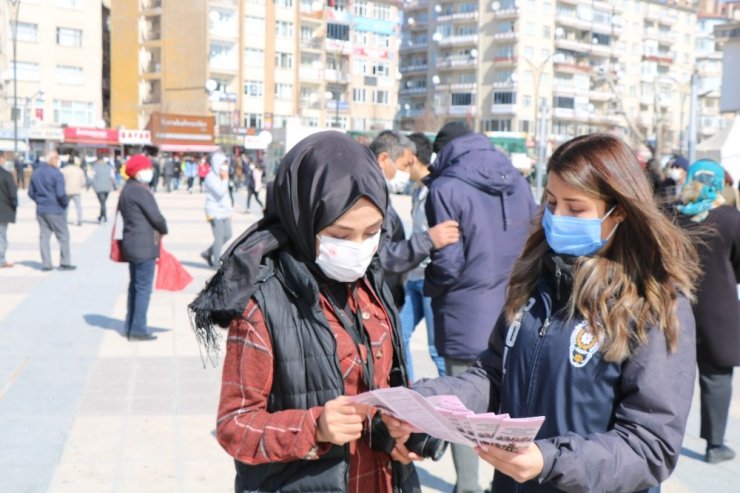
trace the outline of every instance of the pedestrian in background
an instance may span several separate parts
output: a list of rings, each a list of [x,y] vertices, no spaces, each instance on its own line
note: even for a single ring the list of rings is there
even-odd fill
[[[183,171],[184,160],[178,156],[171,156],[173,163],[172,188],[177,191],[179,188]]]
[[[14,166],[16,174],[16,178],[17,188],[24,189],[25,187],[25,163],[20,155],[17,155],[14,160]]]
[[[185,158],[184,169],[184,176],[187,181],[187,190],[189,193],[193,193],[194,182],[196,177],[198,176],[198,165],[192,156],[188,156]]]
[[[459,240],[458,224],[452,220],[429,230],[412,234],[407,240],[400,217],[389,199],[387,204],[388,208],[385,215],[379,254],[385,277],[398,309],[402,307],[405,300],[405,280],[409,272],[427,258],[433,249],[439,249]],[[386,184],[390,191],[392,184],[401,188],[405,188],[410,178],[408,169],[414,161],[415,145],[408,138],[390,130],[386,130],[380,133],[370,144],[370,149],[374,154],[386,180]]]
[[[740,366],[740,304],[738,300],[737,285],[740,281],[740,212],[733,206],[725,205],[725,199],[722,194],[725,170],[717,162],[701,159],[689,167],[686,184],[681,193],[681,203],[676,206],[678,223],[685,229],[694,232],[703,272],[698,281],[697,300],[693,307],[697,334],[697,356],[700,390],[701,427],[700,436],[707,441],[705,461],[714,464],[733,459],[736,453],[724,443],[732,393],[733,367]]]
[[[157,191],[160,180],[162,170],[159,159],[155,159],[151,160],[153,173],[152,180],[150,184],[150,188],[153,193],[156,193]]]
[[[413,387],[424,395],[454,394],[475,413],[494,412],[516,418],[545,416],[535,442],[518,454],[494,446],[478,447],[478,454],[495,468],[492,490],[497,493],[614,492],[658,492],[660,483],[671,474],[680,456],[695,383],[695,334],[691,303],[699,270],[698,259],[690,238],[664,215],[653,199],[653,190],[630,148],[615,136],[590,133],[562,144],[549,159],[546,202],[512,272],[503,315],[494,324],[487,350],[480,355],[475,365],[460,376],[427,381]],[[386,417],[392,436],[401,437],[404,431]]]
[[[204,190],[204,184],[205,180],[209,173],[211,168],[206,156],[202,156],[199,161],[197,168],[197,175],[199,179],[199,185],[201,194]]]
[[[81,202],[81,194],[88,184],[83,170],[71,159],[62,167],[61,172],[64,178],[65,188],[65,192],[67,196],[68,202],[74,202],[76,208],[77,220],[76,225],[81,227],[83,214]],[[69,208],[67,208],[67,214],[69,214]]]
[[[211,227],[214,239],[213,243],[208,249],[201,253],[201,257],[212,267],[219,266],[219,261],[223,247],[232,235],[231,217],[232,211],[229,196],[229,161],[223,152],[217,152],[211,156],[211,170],[206,178],[204,186],[206,195],[205,209],[206,217]]]
[[[120,194],[118,205],[123,221],[123,232],[121,242],[121,248],[124,258],[129,264],[130,280],[128,290],[127,311],[125,326],[127,337],[131,340],[156,340],[156,335],[150,333],[147,328],[147,313],[152,291],[156,262],[160,254],[161,237],[168,232],[166,220],[161,213],[152,192],[149,187],[152,181],[154,172],[150,159],[143,154],[132,156],[128,161],[125,170],[129,177]]]
[[[486,347],[494,323],[502,312],[510,273],[530,231],[536,208],[529,185],[504,154],[493,148],[487,136],[474,133],[462,122],[452,122],[445,125],[436,136],[433,148],[437,155],[429,182],[430,191],[426,203],[426,212],[430,227],[453,220],[460,224],[461,240],[431,253],[431,262],[425,273],[424,293],[431,297],[434,314],[435,342],[438,353],[444,358],[447,375],[454,376],[464,373]],[[481,491],[478,482],[478,457],[470,447],[453,443],[452,454],[457,474],[456,491],[472,493]]]
[[[64,178],[59,169],[60,159],[57,151],[52,151],[47,157],[46,162],[42,162],[32,174],[29,186],[28,195],[36,204],[36,215],[40,228],[40,250],[42,262],[42,271],[48,272],[52,270],[52,263],[50,245],[51,235],[54,234],[60,246],[60,270],[75,270],[75,266],[71,264],[70,237],[66,217],[66,211],[68,204],[68,200],[65,190]]]
[[[107,160],[97,160],[93,167],[92,173],[93,175],[92,182],[92,186],[99,201],[100,209],[98,219],[98,223],[103,223],[107,222],[107,213],[106,204],[109,193],[115,189],[115,170]]]
[[[412,383],[414,379],[412,356],[410,349],[410,340],[417,325],[423,320],[426,326],[428,347],[430,355],[437,368],[438,376],[445,375],[444,360],[438,355],[434,340],[434,319],[431,304],[431,298],[424,295],[424,272],[430,261],[428,255],[420,264],[409,272],[405,287],[405,301],[399,314],[409,379]],[[414,143],[416,149],[413,164],[409,165],[408,172],[416,187],[412,196],[412,235],[419,235],[428,234],[429,229],[425,209],[425,205],[429,190],[423,181],[430,173],[429,168],[432,155],[432,142],[422,133],[415,133],[408,136],[409,140]]]
[[[164,182],[167,193],[171,193],[173,186],[173,179],[175,166],[175,162],[169,154],[165,153],[160,159],[160,166],[162,170]]]
[[[0,268],[11,268],[15,265],[7,261],[6,254],[8,247],[8,242],[7,238],[8,228],[10,223],[15,223],[18,204],[17,188],[12,175],[6,168],[6,162],[4,153],[0,150]]]
[[[259,193],[262,185],[262,171],[259,164],[250,163],[248,167],[246,178],[247,198],[246,209],[248,213],[250,211],[251,201],[253,197],[260,206],[261,210],[265,208],[259,197]]]
[[[392,461],[398,453],[372,448],[386,446],[377,439],[370,441],[371,426],[365,426],[367,407],[349,403],[347,397],[368,390],[407,383],[394,303],[384,284],[376,255],[388,195],[381,171],[368,149],[342,133],[326,130],[303,139],[282,159],[275,182],[274,214],[256,223],[225,253],[220,271],[191,305],[200,341],[217,341],[215,324],[229,325],[216,433],[219,443],[236,461],[235,491],[291,491],[367,493],[419,492],[418,478],[413,468]],[[399,489],[405,476],[412,489]]]

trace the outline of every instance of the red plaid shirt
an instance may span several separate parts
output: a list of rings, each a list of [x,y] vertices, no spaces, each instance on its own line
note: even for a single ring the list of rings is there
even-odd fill
[[[266,408],[273,381],[273,356],[272,345],[263,315],[254,301],[250,300],[243,319],[233,322],[228,332],[217,427],[217,438],[224,449],[237,460],[250,465],[305,459],[316,459],[329,450],[330,444],[316,442],[317,421],[324,407],[319,406],[307,410],[295,409],[269,413]],[[392,336],[388,317],[379,301],[368,285],[363,285],[357,290],[365,327],[370,339],[374,360],[374,377],[376,388],[388,388],[393,356]],[[348,492],[392,492],[390,456],[371,449],[364,437],[350,444],[349,481]],[[336,339],[338,357],[344,381],[346,395],[355,395],[366,390],[362,380],[362,363],[358,358],[367,357],[365,347],[360,346],[361,356],[349,334],[344,329],[327,301],[322,294],[321,305]],[[356,311],[351,295],[348,300],[351,311]]]

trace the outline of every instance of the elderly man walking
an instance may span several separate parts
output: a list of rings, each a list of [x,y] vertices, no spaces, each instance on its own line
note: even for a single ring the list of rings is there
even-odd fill
[[[5,159],[4,154],[0,150],[0,268],[9,268],[14,267],[12,263],[6,260],[6,253],[8,244],[7,239],[8,223],[14,223],[16,219],[16,212],[18,204],[17,191],[17,187],[10,172],[5,169]]]
[[[42,261],[42,271],[50,271],[52,267],[50,241],[52,233],[56,236],[61,252],[60,270],[73,270],[77,268],[71,264],[70,243],[70,237],[66,219],[66,210],[68,203],[63,174],[58,170],[60,161],[59,156],[56,152],[51,152],[48,157],[46,163],[40,164],[32,174],[29,187],[29,196],[36,204],[37,221],[40,227],[40,249]]]
[[[65,192],[67,196],[68,202],[74,202],[76,209],[77,226],[82,226],[82,215],[81,194],[86,185],[86,179],[85,174],[79,165],[71,159],[62,167],[61,172],[64,178]],[[69,208],[66,213],[69,214]]]

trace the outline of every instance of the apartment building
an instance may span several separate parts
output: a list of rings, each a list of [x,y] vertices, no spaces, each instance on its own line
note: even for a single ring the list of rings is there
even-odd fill
[[[397,114],[398,33],[400,13],[398,1],[332,0],[325,1],[297,0],[277,0],[271,3],[260,0],[247,0],[245,21],[251,34],[244,50],[248,76],[245,80],[244,116],[248,127],[281,127],[290,116],[298,117],[305,127],[331,127],[362,132],[392,128]]]
[[[102,24],[103,8],[100,0],[23,0],[18,2],[17,25],[12,2],[0,1],[0,64],[2,68],[0,122],[0,149],[13,151],[16,134],[12,118],[14,103],[14,85],[17,85],[18,131],[19,151],[33,154],[45,152],[52,146],[54,141],[62,139],[61,126],[105,126],[103,113],[102,68],[103,59]],[[16,58],[13,57],[13,40],[14,26],[16,34]]]
[[[369,131],[392,127],[396,115],[398,62],[397,57],[399,10],[397,1],[360,1],[334,0],[324,1],[288,0],[112,0],[112,124],[142,129],[153,112],[215,116],[217,128],[224,132],[237,127],[251,131],[283,127],[289,118],[298,118],[303,125]]]
[[[399,93],[402,116],[401,128],[435,131],[445,120],[465,118],[480,131],[523,138],[530,148],[534,145],[537,118],[543,105],[547,114],[549,143],[554,145],[579,134],[596,131],[617,132],[633,143],[648,142],[666,153],[680,146],[681,130],[687,125],[689,83],[695,60],[695,37],[697,14],[691,1],[625,0],[524,0],[433,2],[416,0],[405,4],[400,60],[403,77]]]

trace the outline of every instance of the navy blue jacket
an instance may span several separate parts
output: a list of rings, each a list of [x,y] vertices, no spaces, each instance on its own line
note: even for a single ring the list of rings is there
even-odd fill
[[[635,348],[629,358],[620,364],[603,360],[597,341],[591,337],[585,322],[578,314],[569,320],[567,306],[572,283],[556,262],[546,262],[546,268],[518,323],[507,324],[502,316],[492,334],[488,349],[480,355],[476,364],[461,376],[423,381],[413,388],[424,395],[456,394],[472,411],[506,413],[513,417],[546,416],[536,442],[543,455],[544,467],[540,477],[520,485],[506,475],[495,473],[493,490],[501,493],[608,492],[613,493],[647,491],[666,479],[675,468],[680,452],[693,393],[695,373],[695,325],[690,303],[682,296],[677,301],[680,330],[677,351],[669,354],[663,332],[653,329],[648,332],[648,343]]]
[[[33,171],[30,182],[28,195],[37,204],[37,214],[64,214],[68,203],[68,199],[65,190],[64,179],[62,173],[56,168],[48,164],[42,164]]]
[[[426,206],[429,227],[450,219],[460,223],[461,241],[431,253],[431,262],[425,273],[425,294],[432,297],[436,347],[441,356],[456,359],[473,361],[485,348],[493,326],[502,310],[508,280],[514,262],[519,255],[529,232],[536,208],[529,185],[506,156],[492,147],[488,138],[480,134],[469,134],[455,139],[443,147],[433,167]]]

